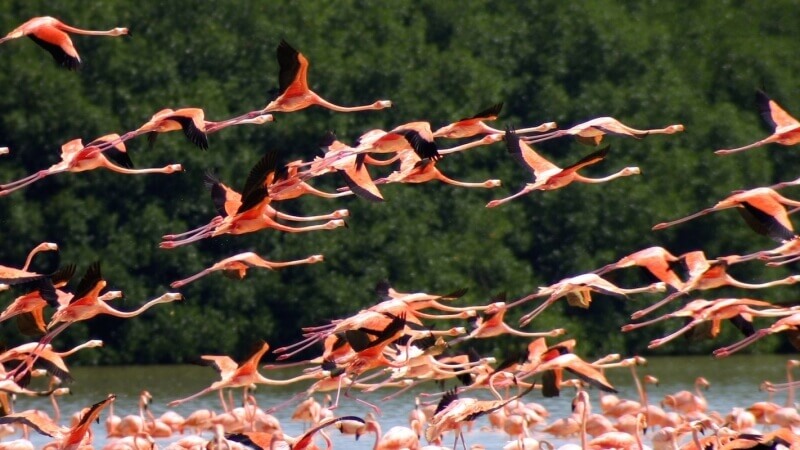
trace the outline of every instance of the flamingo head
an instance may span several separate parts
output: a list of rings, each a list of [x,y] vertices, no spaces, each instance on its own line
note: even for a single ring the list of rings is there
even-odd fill
[[[638,167],[625,167],[620,173],[624,176],[637,175],[641,174],[641,169]]]
[[[126,36],[130,37],[132,36],[128,28],[120,27],[119,27],[112,29],[110,35],[113,36]]]
[[[487,188],[492,188],[501,186],[502,182],[498,179],[492,179],[485,181],[482,185]]]
[[[308,258],[308,263],[311,264],[321,262],[324,260],[324,256],[320,254],[316,254],[318,255],[313,255]]]
[[[392,107],[392,102],[389,100],[379,100],[374,103],[373,106],[376,109],[381,109],[388,108]]]
[[[668,126],[665,130],[667,134],[673,134],[679,132],[683,132],[684,130],[684,125],[680,124],[675,124],[677,125],[672,125]]]

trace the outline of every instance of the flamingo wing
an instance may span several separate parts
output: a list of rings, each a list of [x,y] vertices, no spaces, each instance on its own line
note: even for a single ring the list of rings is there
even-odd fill
[[[285,40],[281,40],[277,48],[277,57],[279,65],[279,96],[288,93],[293,94],[297,93],[301,94],[308,90],[307,81],[307,75],[308,61],[303,55],[288,44]]]
[[[496,120],[503,106],[503,102],[500,102],[470,117],[459,119],[459,122],[463,121],[476,119],[479,120]]]
[[[782,133],[796,129],[800,127],[800,122],[790,115],[775,102],[768,97],[763,91],[759,90],[756,93],[756,101],[758,105],[760,113],[764,121],[770,125],[776,134]]]
[[[28,336],[40,336],[46,333],[46,324],[43,317],[43,308],[39,308],[32,311],[23,313],[16,316],[16,321],[17,327],[21,334]]]
[[[13,424],[17,423],[29,426],[39,433],[51,437],[56,437],[64,433],[65,429],[61,428],[48,418],[45,418],[34,412],[25,411],[19,413],[9,414],[0,418],[0,424]]]
[[[750,228],[759,233],[779,242],[788,242],[796,237],[785,210],[782,206],[777,205],[783,210],[777,214],[773,215],[747,202],[742,203],[743,208],[737,208],[737,210]]]
[[[314,434],[318,431],[335,423],[342,421],[355,421],[362,424],[366,424],[362,418],[355,416],[343,416],[330,419],[321,423],[315,427],[310,429],[298,438],[291,448],[294,450],[303,450],[309,448],[309,445]]]
[[[204,179],[204,184],[210,188],[213,203],[217,212],[221,216],[226,217],[235,214],[241,203],[241,195],[237,192],[220,182],[212,172],[206,172]]]
[[[746,337],[748,337],[756,333],[752,322],[747,319],[741,315],[737,315],[732,318],[728,320]]]
[[[50,53],[51,55],[59,65],[69,70],[77,70],[80,66],[81,62],[76,50],[68,34],[51,27],[42,27],[34,33],[27,35],[32,41]]]
[[[72,303],[85,297],[98,283],[102,281],[102,278],[99,260],[91,264],[80,281],[74,293],[74,295],[70,303]]]
[[[274,174],[277,164],[277,151],[273,149],[268,151],[253,167],[249,173],[244,185],[242,192],[242,198],[245,198],[251,191],[261,187],[265,189],[270,174]]]
[[[168,117],[167,120],[172,120],[179,123],[185,135],[190,142],[204,150],[207,150],[209,146],[207,135],[204,131],[198,128],[194,120],[190,117],[175,114]]]
[[[238,368],[238,364],[231,358],[227,356],[209,355],[201,355],[201,364],[205,365],[209,365],[215,368],[215,369],[220,375],[234,372]]]
[[[392,132],[394,133],[402,135],[407,141],[417,155],[422,159],[429,158],[434,161],[442,157],[438,154],[438,147],[434,141],[423,138],[419,131],[411,129],[399,129]]]
[[[373,202],[383,202],[384,198],[370,176],[365,165],[362,164],[360,167],[350,167],[346,169],[337,171],[343,178],[345,183],[351,191],[363,199]],[[365,156],[366,154],[361,154]]]
[[[521,141],[517,134],[513,130],[509,125],[504,136],[508,153],[523,167],[533,173],[535,179],[544,173],[550,171],[557,171],[561,169],[552,163],[543,158],[535,152],[531,146]]]
[[[572,173],[576,172],[584,167],[595,164],[603,160],[607,155],[611,146],[607,146],[586,156],[580,160],[573,164],[568,166],[563,169],[562,174]]]

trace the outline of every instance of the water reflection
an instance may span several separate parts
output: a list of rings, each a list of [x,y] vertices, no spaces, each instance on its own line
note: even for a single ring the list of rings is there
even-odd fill
[[[787,356],[735,356],[720,360],[707,356],[649,358],[647,366],[638,368],[639,375],[651,374],[660,379],[659,386],[648,386],[649,397],[653,403],[660,401],[664,395],[685,389],[691,390],[696,376],[705,376],[712,385],[706,393],[710,409],[726,414],[735,406],[744,406],[767,399],[766,393],[759,391],[758,386],[763,380],[780,381],[785,379]],[[166,405],[169,401],[189,395],[202,389],[218,379],[216,371],[209,367],[191,366],[133,366],[124,367],[74,368],[73,373],[76,381],[70,386],[74,395],[59,398],[64,424],[68,417],[83,407],[101,400],[109,393],[117,394],[115,409],[116,415],[138,414],[138,398],[141,390],[148,390],[153,396],[153,412],[157,417],[167,410]],[[414,403],[414,396],[425,390],[433,391],[439,388],[431,383],[388,402],[380,403],[381,394],[363,395],[365,399],[379,403],[383,413],[379,421],[384,430],[396,425],[407,425],[407,416]],[[261,408],[266,408],[279,402],[308,387],[308,382],[286,387],[260,386],[254,393]],[[567,416],[570,412],[571,391],[563,391],[560,398],[544,399],[537,391],[530,394],[524,399],[542,404],[551,412],[550,421]],[[477,431],[488,422],[482,417],[477,422],[473,432],[467,436],[467,443],[483,443],[488,449],[499,448],[508,440],[503,433]],[[621,397],[638,398],[628,369],[614,369],[606,375],[619,391]],[[173,409],[185,416],[195,409],[206,408],[221,410],[218,397],[213,393]],[[294,405],[274,413],[283,425],[286,435],[295,436],[302,432],[303,424],[289,421]],[[357,443],[350,437],[342,437],[332,433],[337,448],[360,449],[371,449],[373,444],[371,435]],[[19,398],[16,404],[17,411],[33,408],[41,408],[53,413],[48,399]],[[366,407],[343,398],[337,414],[364,416]],[[100,448],[105,442],[104,413],[99,424],[94,424],[96,448]],[[264,373],[271,378],[288,378],[297,374],[297,369]],[[33,440],[39,448],[50,439],[36,435]],[[241,402],[241,389],[233,393],[237,403]],[[178,438],[159,440],[160,447]],[[782,403],[785,397],[779,394],[774,401]],[[490,398],[484,393],[476,393],[477,398]],[[597,392],[592,390],[591,395],[596,405]],[[452,438],[448,435],[445,443],[450,444]],[[317,394],[317,399],[322,401],[322,394]]]

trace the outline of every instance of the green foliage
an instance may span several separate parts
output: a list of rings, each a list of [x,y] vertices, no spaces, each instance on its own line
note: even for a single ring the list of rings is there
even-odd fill
[[[0,144],[13,152],[0,160],[0,180],[12,180],[57,163],[60,145],[79,136],[85,141],[109,133],[135,129],[161,108],[203,107],[209,120],[219,120],[265,106],[278,84],[275,46],[285,38],[310,60],[309,84],[336,104],[363,104],[390,98],[395,106],[384,111],[344,114],[319,109],[276,115],[276,122],[258,127],[234,127],[212,135],[208,152],[192,147],[179,132],[162,135],[152,150],[142,138],[127,143],[136,167],[157,167],[180,161],[184,174],[127,176],[101,171],[53,176],[0,200],[4,245],[0,247],[0,262],[16,266],[39,240],[59,242],[62,263],[77,262],[79,277],[92,261],[101,260],[109,288],[126,292],[115,306],[129,310],[168,290],[170,283],[247,249],[277,261],[324,253],[324,263],[272,272],[252,271],[240,282],[215,273],[182,289],[184,302],[158,307],[135,320],[99,318],[71,327],[62,339],[68,344],[92,337],[107,341],[103,351],[78,356],[87,364],[189,362],[204,353],[243,355],[258,338],[278,347],[300,339],[299,328],[346,316],[377,301],[371,287],[386,278],[401,291],[450,292],[463,286],[471,289],[463,303],[480,304],[501,291],[514,299],[563,278],[594,269],[646,246],[661,245],[677,253],[702,248],[709,256],[753,252],[773,245],[748,230],[734,212],[722,212],[665,231],[651,232],[652,225],[711,205],[732,191],[798,177],[792,149],[773,146],[721,159],[712,150],[752,142],[766,135],[752,98],[755,88],[763,88],[790,111],[800,112],[796,79],[800,63],[791,53],[799,37],[797,10],[788,2],[627,2],[608,0],[588,3],[545,0],[513,3],[418,1],[381,3],[360,1],[94,2],[76,10],[73,2],[15,0],[0,5],[0,30],[5,33],[35,15],[53,15],[82,28],[131,27],[132,39],[73,37],[85,65],[75,74],[55,66],[49,55],[25,38],[0,45],[0,85],[7,87],[0,101]],[[174,250],[158,249],[159,236],[197,227],[216,215],[202,176],[209,170],[238,190],[251,166],[269,149],[280,149],[282,162],[318,156],[317,140],[329,129],[349,143],[367,130],[427,119],[435,128],[502,100],[506,104],[496,127],[556,121],[564,128],[594,117],[611,116],[640,129],[685,123],[685,133],[634,140],[610,135],[611,156],[585,173],[594,176],[637,165],[643,174],[601,185],[575,185],[559,191],[534,193],[496,209],[483,208],[488,201],[518,190],[530,179],[499,144],[444,158],[437,167],[455,179],[503,179],[503,187],[491,191],[432,184],[382,186],[387,202],[375,204],[351,197],[334,200],[303,198],[281,203],[278,209],[295,214],[321,214],[340,208],[350,209],[349,228],[289,235],[272,230],[247,235],[216,238]],[[621,300],[598,295],[588,311],[556,304],[531,326],[539,331],[562,326],[585,343],[582,352],[644,352],[647,342],[678,325],[669,323],[622,335],[618,329],[640,305],[659,299],[653,295]],[[566,138],[540,145],[539,150],[558,164],[569,164],[592,150]],[[728,329],[715,342],[669,345],[660,352],[705,352],[737,336]],[[750,263],[733,273],[744,280],[767,280],[788,273]],[[477,343],[482,351],[521,345],[518,339],[504,338]],[[608,277],[626,287],[649,281],[626,271]],[[750,295],[782,302],[794,298],[788,288]],[[12,345],[22,339],[9,322],[0,329],[0,338]],[[329,192],[344,183],[331,175],[311,182]],[[771,351],[781,342],[775,338],[757,348]],[[524,311],[510,311],[511,325]]]

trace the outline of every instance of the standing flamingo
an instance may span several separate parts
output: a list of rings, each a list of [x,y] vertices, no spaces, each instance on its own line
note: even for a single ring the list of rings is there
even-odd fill
[[[18,180],[0,186],[0,196],[4,196],[46,177],[52,175],[65,172],[81,172],[101,168],[105,168],[112,171],[129,175],[138,174],[161,173],[169,174],[183,170],[181,164],[174,164],[161,168],[139,169],[132,169],[132,163],[123,143],[119,142],[110,148],[103,151],[102,146],[109,146],[111,142],[118,141],[119,136],[114,133],[95,139],[84,147],[80,138],[68,142],[61,147],[61,155],[62,161],[50,167]]]
[[[794,145],[800,142],[800,122],[785,111],[778,103],[770,99],[762,90],[756,90],[756,102],[758,106],[761,117],[773,130],[773,134],[752,144],[737,148],[718,150],[714,153],[722,155],[735,153],[772,143],[776,143],[788,146]]]
[[[77,70],[82,62],[79,55],[67,33],[98,36],[130,36],[129,30],[125,28],[116,28],[106,31],[93,31],[76,28],[65,24],[57,19],[47,16],[30,19],[0,39],[0,44],[8,40],[27,36],[38,45],[48,51],[58,64],[70,70]]]
[[[627,167],[616,173],[603,178],[589,178],[576,173],[582,168],[602,161],[608,153],[608,147],[602,149],[587,156],[575,163],[562,169],[545,159],[535,152],[533,148],[522,142],[515,132],[509,128],[504,137],[508,151],[520,164],[534,175],[534,182],[528,184],[519,192],[511,196],[489,202],[486,206],[490,208],[498,206],[535,190],[554,190],[565,186],[573,182],[594,183],[602,183],[620,177],[640,174],[640,169],[636,167]]]
[[[196,274],[184,279],[176,281],[169,285],[173,288],[179,288],[211,273],[215,271],[223,271],[228,276],[240,279],[244,278],[247,270],[254,267],[262,268],[273,270],[284,267],[303,264],[314,264],[323,260],[323,255],[313,255],[307,258],[299,260],[283,262],[274,262],[266,260],[252,252],[244,252],[222,260]]]
[[[536,143],[564,136],[575,136],[580,142],[598,146],[606,134],[614,134],[633,137],[638,140],[651,134],[672,134],[684,131],[684,126],[680,124],[672,125],[659,129],[653,129],[641,130],[629,127],[611,117],[599,117],[574,126],[565,130],[559,130],[535,136],[523,138],[527,143]]]

